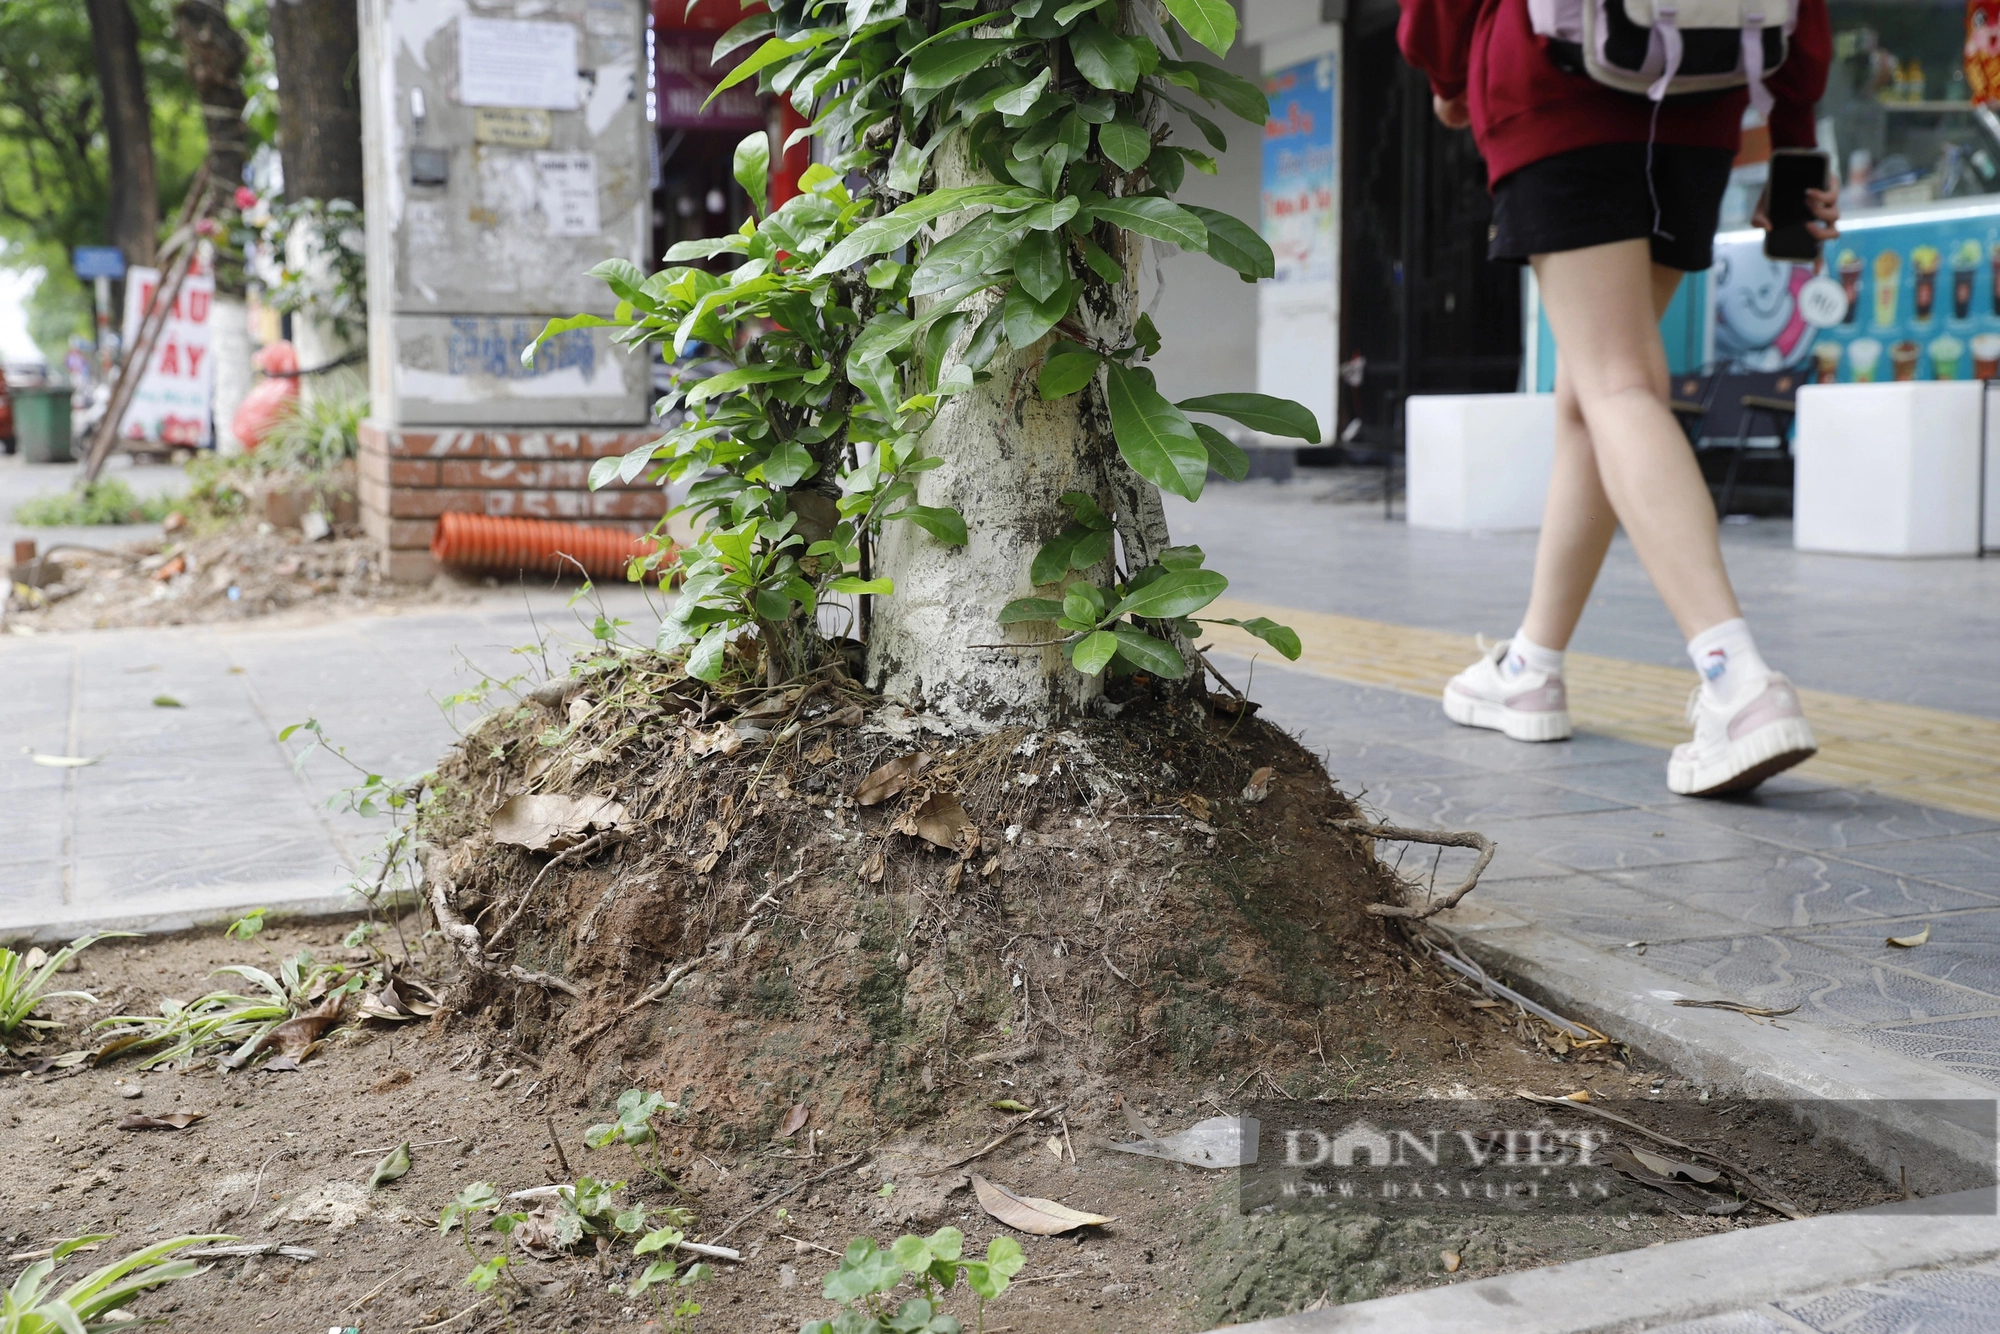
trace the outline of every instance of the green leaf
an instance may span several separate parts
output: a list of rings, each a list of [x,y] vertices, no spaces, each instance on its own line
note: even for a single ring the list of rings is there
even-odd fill
[[[912,296],[932,295],[985,275],[1013,245],[1023,228],[1017,217],[988,212],[975,219],[935,246],[926,254],[912,278],[909,290]]]
[[[998,56],[1019,43],[1016,38],[960,38],[926,47],[910,58],[904,87],[908,89],[941,89],[956,83],[995,60]]]
[[[746,18],[729,29],[718,38],[710,55],[711,64],[724,56],[758,38],[769,34],[776,28],[776,15],[766,12]]]
[[[1063,603],[1052,599],[1026,597],[1013,600],[1003,607],[997,617],[998,623],[1004,625],[1028,622],[1051,622],[1064,613]],[[1068,559],[1065,555],[1065,568]]]
[[[1138,58],[1127,39],[1091,19],[1080,23],[1069,36],[1070,50],[1077,70],[1089,83],[1098,88],[1128,93],[1133,91],[1140,75]]]
[[[788,489],[817,472],[819,466],[807,449],[794,441],[784,441],[774,448],[759,467],[765,481],[781,489]]]
[[[1227,589],[1227,580],[1219,573],[1202,569],[1172,570],[1130,593],[1110,610],[1113,616],[1128,615],[1156,619],[1170,619],[1188,615],[1213,601]]]
[[[1090,207],[1092,215],[1115,226],[1191,250],[1206,250],[1208,243],[1208,233],[1201,219],[1186,208],[1151,195],[1102,200]]]
[[[1186,674],[1186,663],[1176,648],[1170,643],[1130,626],[1119,624],[1111,628],[1118,641],[1119,657],[1134,668],[1165,679],[1177,680]]]
[[[1199,94],[1241,118],[1261,127],[1269,118],[1269,104],[1265,93],[1257,84],[1206,62],[1192,61],[1162,60],[1159,69],[1166,74],[1184,74],[1195,80]]]
[[[1158,564],[1165,569],[1172,570],[1201,568],[1205,562],[1205,552],[1197,545],[1168,546],[1159,553]]]
[[[815,50],[836,35],[832,29],[810,29],[789,38],[774,38],[766,42],[719,81],[703,104],[704,109],[718,95],[727,89],[754,77],[765,69],[802,53]]]
[[[736,145],[733,160],[733,177],[750,197],[753,213],[760,216],[766,212],[770,171],[771,150],[768,131],[759,130],[748,135]]]
[[[589,314],[579,314],[568,317],[551,319],[540,334],[521,352],[521,365],[532,371],[536,354],[544,342],[557,335],[577,329],[610,326],[614,321],[597,315]]]
[[[1018,186],[982,185],[947,188],[917,198],[884,216],[866,222],[825,255],[813,268],[813,276],[823,277],[863,259],[895,249],[911,240],[924,225],[947,213],[982,205],[1004,212],[1024,210],[1048,201],[1042,193]]]
[[[687,675],[696,679],[712,682],[720,678],[723,654],[729,639],[726,627],[718,625],[710,628],[702,637],[688,656],[686,666]]]
[[[863,579],[857,576],[842,576],[831,581],[827,586],[829,592],[846,594],[892,595],[894,591],[893,580],[885,577]]]
[[[1159,394],[1150,372],[1113,363],[1108,366],[1108,400],[1114,434],[1122,457],[1138,474],[1155,485],[1190,500],[1198,499],[1207,476],[1208,454],[1186,416]]]
[[[823,1295],[827,1300],[848,1303],[893,1289],[901,1280],[904,1272],[889,1253],[880,1251],[872,1238],[857,1238],[850,1244],[839,1266],[823,1280]]]
[[[1295,630],[1264,617],[1256,617],[1248,620],[1230,619],[1215,619],[1206,623],[1232,625],[1243,629],[1274,647],[1289,660],[1297,660],[1302,652],[1302,644]]]
[[[1063,601],[1063,614],[1067,619],[1080,625],[1095,625],[1104,615],[1101,596],[1094,598],[1089,595],[1090,585],[1081,583],[1067,588]],[[1026,1107],[1002,1108],[1002,1110],[1027,1111]]]
[[[1071,646],[1071,663],[1078,671],[1089,676],[1094,676],[1101,672],[1116,654],[1119,647],[1119,639],[1109,631],[1098,630],[1088,634]]]
[[[1206,253],[1248,280],[1273,277],[1275,270],[1275,259],[1270,247],[1256,231],[1230,214],[1203,206],[1187,205],[1187,209],[1203,223],[1208,232],[1209,242]]]
[[[1133,171],[1144,164],[1153,150],[1150,136],[1144,128],[1124,114],[1117,119],[1099,127],[1097,133],[1099,146],[1105,157],[1125,171]]]
[[[1070,491],[1059,497],[1058,503],[1069,510],[1076,522],[1093,531],[1108,531],[1114,527],[1114,523],[1092,497],[1080,491]]]
[[[1045,301],[1059,290],[1068,276],[1065,239],[1056,231],[1030,230],[1022,239],[1015,253],[1014,270],[1019,287],[1037,302]]]
[[[1026,83],[995,99],[993,103],[994,110],[1008,116],[1020,116],[1026,114],[1039,98],[1050,83],[1052,71],[1049,67],[1045,67]]]
[[[1065,283],[1046,301],[1033,300],[1019,285],[1010,290],[1002,305],[1005,333],[1010,344],[1017,349],[1028,349],[1045,336],[1067,315],[1075,293],[1075,284]]]
[[[965,546],[969,540],[964,518],[952,508],[910,505],[886,516],[890,520],[910,520],[938,540],[952,546]]]
[[[742,389],[750,385],[768,383],[801,378],[805,373],[804,369],[794,366],[751,366],[728,371],[701,381],[688,392],[686,403],[691,408],[719,395]]]
[[[1230,481],[1241,481],[1248,477],[1249,461],[1247,453],[1215,428],[1205,423],[1194,422],[1194,430],[1208,452],[1210,468]]]
[[[1237,32],[1238,22],[1234,9],[1224,0],[1164,0],[1167,9],[1184,30],[1200,44],[1219,56],[1226,55],[1233,43]]]
[[[1302,439],[1317,444],[1321,439],[1317,419],[1311,411],[1297,402],[1256,393],[1233,392],[1202,396],[1181,401],[1176,405],[1186,412],[1200,412],[1226,416],[1251,429],[1270,434]]]
[[[1076,393],[1091,381],[1104,359],[1096,353],[1069,343],[1058,343],[1045,358],[1037,385],[1040,396],[1044,401],[1052,401]]]
[[[370,1190],[376,1189],[407,1174],[411,1166],[409,1141],[404,1141],[378,1162],[367,1183]]]
[[[1032,584],[1042,586],[1056,583],[1065,576],[1071,567],[1071,559],[1077,545],[1091,531],[1078,526],[1071,526],[1040,547],[1031,563],[1030,578]],[[1059,602],[1055,608],[1060,612]]]

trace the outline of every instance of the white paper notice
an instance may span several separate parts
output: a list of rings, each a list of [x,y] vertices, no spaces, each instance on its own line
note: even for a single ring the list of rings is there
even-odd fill
[[[550,236],[589,237],[601,234],[595,155],[587,152],[536,152],[534,157],[539,189],[539,201]]]
[[[488,19],[463,16],[458,21],[459,103],[470,106],[575,110],[578,106],[578,29],[570,23]]]

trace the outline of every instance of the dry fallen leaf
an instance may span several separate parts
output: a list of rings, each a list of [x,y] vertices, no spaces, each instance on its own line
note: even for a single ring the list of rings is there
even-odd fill
[[[1461,1267],[1462,1259],[1458,1253],[1447,1250],[1442,1253],[1441,1258],[1443,1267],[1447,1273],[1455,1273]]]
[[[578,798],[547,793],[512,796],[494,815],[490,826],[494,843],[522,847],[530,851],[561,851],[580,842],[596,829],[611,829],[624,821],[626,813],[622,804],[605,797]]]
[[[1211,817],[1212,811],[1211,804],[1204,798],[1197,794],[1190,793],[1182,797],[1179,804],[1192,815],[1195,819],[1205,821]]]
[[[850,727],[859,726],[864,720],[865,714],[859,703],[851,703],[817,721],[820,725],[842,727]]]
[[[1716,1169],[1701,1165],[1682,1162],[1657,1155],[1644,1150],[1634,1148],[1630,1152],[1632,1157],[1657,1176],[1668,1178],[1679,1175],[1697,1183],[1708,1184],[1717,1180],[1721,1174]]]
[[[854,798],[857,804],[864,807],[878,804],[897,795],[906,789],[911,781],[932,763],[933,757],[929,753],[918,752],[898,757],[880,766],[867,775],[855,791]]]
[[[118,1123],[116,1128],[123,1131],[133,1131],[158,1129],[167,1130],[182,1130],[207,1115],[201,1112],[178,1112],[163,1116],[154,1116],[134,1113],[125,1115]]]
[[[1242,792],[1242,799],[1248,803],[1254,804],[1263,802],[1268,796],[1273,776],[1273,769],[1268,765],[1254,771],[1248,783]]]
[[[92,766],[101,762],[105,757],[101,755],[91,757],[34,753],[29,757],[33,763],[44,767],[61,768],[76,768]]]
[[[932,794],[914,814],[916,834],[923,840],[946,850],[969,852],[978,843],[978,832],[956,796],[949,793],[939,792]]]
[[[789,713],[797,702],[801,693],[799,689],[795,688],[767,695],[739,712],[741,717],[752,719],[781,717]]]
[[[1886,943],[1891,946],[1903,948],[1914,948],[1924,945],[1929,940],[1931,932],[1931,925],[1927,923],[1918,934],[1898,937],[1894,936],[1886,938]]]
[[[822,767],[832,762],[836,757],[836,753],[832,746],[822,741],[819,745],[807,753],[804,757],[807,763],[815,767]]]
[[[337,1023],[345,997],[343,993],[330,996],[319,1006],[282,1023],[248,1045],[218,1060],[218,1065],[227,1069],[240,1068],[262,1050],[275,1050],[280,1054],[265,1064],[265,1070],[296,1070],[316,1046],[326,1029]]]
[[[730,722],[722,722],[705,732],[694,732],[691,728],[688,755],[693,758],[700,758],[711,754],[732,755],[742,748],[744,739]]]
[[[1055,1201],[1017,1195],[975,1173],[971,1178],[978,1201],[987,1214],[1006,1225],[1027,1233],[1044,1236],[1056,1235],[1087,1226],[1097,1226],[1115,1222],[1116,1218],[1077,1211]]]
[[[1589,1103],[1591,1098],[1588,1090],[1579,1090],[1563,1096],[1567,1100],[1580,1103]]]
[[[784,1118],[777,1132],[777,1138],[789,1138],[796,1134],[806,1123],[811,1112],[804,1104],[794,1104]]]
[[[1003,1098],[989,1102],[989,1107],[996,1110],[1012,1114],[1027,1113],[1033,1109],[1015,1099],[1009,1098]]]
[[[1052,1136],[1045,1143],[1045,1148],[1060,1161],[1064,1156],[1062,1143],[1060,1136]]]

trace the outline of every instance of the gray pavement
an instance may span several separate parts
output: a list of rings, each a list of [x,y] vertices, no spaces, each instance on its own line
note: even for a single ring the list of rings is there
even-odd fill
[[[1766,657],[1803,686],[2000,718],[2000,559],[1888,560],[1794,552],[1788,519],[1723,525],[1723,547],[1744,608]],[[1525,608],[1536,538],[1535,533],[1463,534],[1413,530],[1401,521],[1384,523],[1380,504],[1330,504],[1314,500],[1330,486],[1310,478],[1296,483],[1211,486],[1197,504],[1167,497],[1168,516],[1176,541],[1199,543],[1231,581],[1231,598],[1495,638],[1513,633]],[[1623,536],[1617,539],[1572,647],[1582,652],[1678,667],[1686,665],[1683,642]]]
[[[0,456],[0,556],[11,560],[12,544],[16,539],[31,538],[43,549],[59,542],[109,548],[129,541],[160,539],[160,524],[149,524],[51,528],[25,526],[13,522],[15,507],[31,497],[69,489],[77,480],[80,464],[27,464],[18,455]],[[107,464],[105,475],[125,482],[138,496],[179,495],[186,490],[187,478],[182,468],[166,465],[135,466],[129,455],[115,455]]]
[[[1617,1253],[1235,1327],[1244,1334],[1562,1334],[1646,1330],[1661,1334],[1987,1334],[2000,1325],[2000,1228],[1991,1189],[1942,1200],[1894,1205]],[[1922,1212],[1942,1207],[1963,1209],[1953,1216]]]
[[[543,669],[540,656],[515,653],[544,635],[552,664],[587,637],[561,591],[489,595],[471,609],[297,623],[259,623],[0,638],[0,798],[14,818],[0,852],[0,933],[25,930],[50,939],[86,922],[168,929],[261,904],[320,909],[347,904],[350,878],[388,830],[384,821],[342,813],[339,794],[359,776],[330,754],[293,765],[308,737],[278,741],[285,727],[314,717],[360,766],[392,778],[426,771],[457,733],[440,702],[481,682]],[[33,763],[32,753],[103,758],[87,768],[50,768]],[[613,613],[648,619],[630,589],[606,590]],[[483,711],[475,702],[456,711],[461,724]],[[179,701],[181,708],[154,705],[159,695]]]

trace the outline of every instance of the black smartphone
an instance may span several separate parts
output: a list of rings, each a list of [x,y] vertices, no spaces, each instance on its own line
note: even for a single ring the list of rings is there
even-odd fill
[[[1774,151],[1770,163],[1765,208],[1772,225],[1764,240],[1764,253],[1771,259],[1810,263],[1820,257],[1820,242],[1811,235],[1807,225],[1815,220],[1806,196],[1806,190],[1828,188],[1829,160],[1826,154],[1815,150],[1781,149]]]

